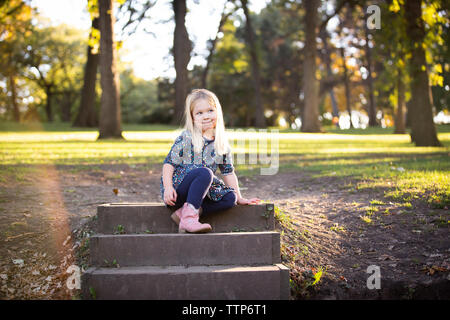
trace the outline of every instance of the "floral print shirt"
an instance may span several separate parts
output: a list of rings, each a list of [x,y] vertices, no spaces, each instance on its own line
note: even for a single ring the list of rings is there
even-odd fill
[[[214,146],[214,141],[203,137],[204,142],[200,159],[200,154],[195,155],[190,133],[185,129],[176,139],[163,163],[171,164],[175,168],[172,179],[173,185],[175,189],[180,185],[186,175],[193,169],[204,167],[211,169],[214,174],[212,183],[207,193],[207,197],[214,201],[220,201],[224,195],[229,192],[233,192],[234,188],[225,185],[225,183],[215,175],[218,167],[222,175],[228,175],[234,173],[234,167],[232,163],[232,156],[230,151],[222,156],[216,156]],[[161,199],[164,199],[164,191],[163,178],[161,175],[160,184]]]

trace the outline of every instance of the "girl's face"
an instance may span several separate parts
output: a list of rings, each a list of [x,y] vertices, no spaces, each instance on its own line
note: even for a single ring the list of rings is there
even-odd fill
[[[201,129],[202,133],[208,130],[216,127],[217,118],[216,109],[213,105],[212,107],[209,102],[205,99],[200,99],[195,102],[192,114],[193,119],[194,123],[197,128]]]

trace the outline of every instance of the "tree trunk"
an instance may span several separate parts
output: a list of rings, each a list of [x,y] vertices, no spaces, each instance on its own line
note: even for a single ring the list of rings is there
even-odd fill
[[[185,18],[187,10],[186,4],[186,0],[173,0],[173,7],[175,18],[175,28],[174,35],[173,52],[176,72],[175,87],[175,113],[171,124],[179,125],[183,119],[185,99],[186,99],[188,92],[188,73],[187,66],[190,60],[191,45],[185,24]]]
[[[9,87],[11,94],[11,102],[13,114],[14,121],[19,122],[20,122],[20,114],[19,107],[17,101],[16,81],[14,75],[10,74],[9,77]]]
[[[327,75],[330,79],[333,75],[331,68],[331,53],[328,46],[328,31],[325,30],[327,29],[322,29],[320,33],[323,45],[324,51],[323,58],[326,65]],[[337,103],[334,92],[334,86],[331,86],[328,91],[329,91],[332,107],[333,124],[335,124],[338,128],[339,126],[338,122],[339,118],[339,110],[337,104]]]
[[[350,87],[350,83],[348,74],[348,70],[346,64],[346,60],[344,48],[341,46],[340,50],[343,61],[343,73],[344,83],[346,102],[346,109],[349,115],[350,119],[350,128],[354,127],[353,126],[351,119],[351,100]]]
[[[264,109],[262,104],[261,91],[261,85],[260,68],[258,60],[255,40],[255,36],[248,7],[248,0],[241,0],[242,6],[246,20],[246,38],[249,48],[250,56],[251,60],[252,80],[254,91],[254,103],[255,107],[254,111],[255,119],[255,127],[262,128],[266,128],[266,123],[264,113]]]
[[[405,116],[404,112],[405,108],[405,86],[403,78],[403,70],[401,66],[398,67],[397,82],[397,107],[395,119],[395,129],[394,133],[397,134],[404,134],[406,133],[405,128]]]
[[[52,92],[50,84],[45,86],[46,98],[46,108],[45,108],[48,122],[53,122],[52,102]]]
[[[63,98],[61,102],[61,120],[64,122],[69,122],[71,121],[71,117],[72,97],[72,92],[68,91],[64,91],[66,92],[63,92]]]
[[[98,127],[98,118],[95,106],[96,98],[96,82],[99,59],[99,53],[92,53],[93,48],[88,45],[87,52],[87,60],[84,71],[84,78],[83,87],[81,93],[81,100],[78,114],[73,126],[82,127]],[[95,18],[92,22],[92,28],[99,29],[99,19]]]
[[[368,110],[369,124],[370,127],[378,126],[377,122],[376,113],[376,109],[374,93],[373,85],[372,68],[371,49],[369,45],[369,31],[366,24],[364,23],[366,46],[365,44],[366,50],[367,68],[368,72],[367,83],[368,84],[369,98]]]
[[[320,123],[318,117],[319,113],[318,106],[318,85],[315,73],[316,73],[316,27],[318,20],[318,15],[317,13],[319,2],[318,0],[310,0],[304,2],[305,10],[305,35],[306,35],[304,51],[305,52],[304,65],[303,87],[304,95],[304,107],[301,131],[306,132],[321,132]]]
[[[116,66],[116,50],[114,40],[114,15],[113,0],[99,0],[100,26],[100,32],[101,36],[100,45],[100,63],[101,85],[102,90],[99,127],[100,133],[98,139],[107,138],[122,138],[121,123],[121,117],[119,91],[119,78]]]
[[[406,114],[405,118],[406,122],[405,124],[406,128],[411,128],[411,112],[408,111],[411,110],[411,99],[407,101],[405,105],[406,107]]]
[[[412,94],[409,113],[411,113],[411,140],[418,146],[441,146],[436,133],[436,129],[433,120],[432,106],[430,97],[429,82],[425,54],[422,44],[424,43],[425,34],[424,23],[422,19],[421,0],[407,0],[404,5],[407,28],[407,34],[411,50],[411,59],[409,64],[411,83],[411,92]]]

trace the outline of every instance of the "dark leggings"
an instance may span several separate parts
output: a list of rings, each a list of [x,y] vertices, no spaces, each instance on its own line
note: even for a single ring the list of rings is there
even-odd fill
[[[177,196],[176,202],[174,207],[179,208],[186,202],[190,203],[197,209],[202,208],[202,214],[228,209],[236,205],[236,196],[234,192],[229,192],[223,196],[220,201],[214,201],[205,196],[206,195],[213,181],[213,173],[211,169],[207,168],[196,168],[189,172],[184,178],[180,185],[176,188]]]

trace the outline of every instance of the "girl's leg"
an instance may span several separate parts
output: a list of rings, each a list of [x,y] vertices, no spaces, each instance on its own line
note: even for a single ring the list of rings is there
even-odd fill
[[[208,198],[205,198],[202,204],[203,215],[204,214],[214,212],[231,208],[236,205],[237,197],[236,199],[236,194],[233,192],[227,192],[229,193],[225,194],[221,200],[216,202]]]
[[[184,178],[180,185],[176,188],[177,196],[175,207],[180,207],[186,202],[190,203],[197,209],[199,209],[210,187],[213,180],[213,174],[211,169],[207,168],[196,168],[189,172]]]

